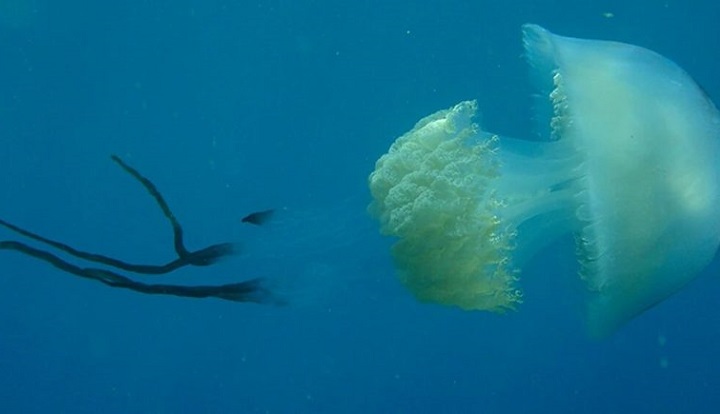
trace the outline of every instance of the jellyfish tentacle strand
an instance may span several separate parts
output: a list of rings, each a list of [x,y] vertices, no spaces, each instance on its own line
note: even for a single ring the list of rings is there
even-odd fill
[[[190,286],[167,284],[149,284],[136,281],[110,270],[93,267],[83,267],[70,263],[47,251],[39,249],[17,241],[0,241],[0,250],[12,250],[43,261],[64,272],[83,278],[97,281],[111,287],[125,289],[145,294],[166,295],[194,298],[215,298],[237,302],[248,302],[264,304],[281,305],[287,303],[273,292],[267,278],[255,278],[232,284]],[[184,246],[183,230],[181,225],[157,188],[152,182],[115,155],[111,159],[144,186],[170,222],[173,229],[174,249],[178,257],[174,260],[162,265],[134,264],[103,255],[80,250],[55,240],[50,239],[0,219],[0,225],[20,235],[49,246],[76,258],[139,274],[156,275],[166,274],[185,266],[207,266],[217,263],[221,258],[237,253],[233,243],[219,243],[194,251],[189,250]]]
[[[65,272],[84,278],[97,281],[112,287],[126,289],[145,294],[156,294],[195,298],[215,298],[238,302],[248,302],[279,305],[286,304],[283,300],[275,296],[267,286],[266,278],[256,278],[233,284],[189,286],[166,284],[148,284],[135,281],[119,274],[105,269],[77,266],[61,259],[53,254],[16,241],[0,241],[0,250],[13,250],[44,261]]]
[[[225,257],[236,253],[235,245],[231,243],[222,243],[213,245],[194,251],[190,251],[184,246],[183,229],[161,194],[152,182],[122,160],[114,154],[111,159],[144,186],[153,198],[173,227],[174,247],[178,258],[161,265],[135,264],[99,254],[83,251],[63,243],[42,236],[22,228],[7,221],[0,219],[0,225],[16,233],[55,248],[79,259],[102,264],[126,271],[140,274],[155,275],[166,274],[188,265],[197,266],[205,266],[213,264]]]

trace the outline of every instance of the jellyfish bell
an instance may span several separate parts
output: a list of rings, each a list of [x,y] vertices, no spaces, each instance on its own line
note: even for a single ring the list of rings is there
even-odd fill
[[[588,287],[587,325],[592,336],[607,336],[629,320],[676,292],[710,263],[720,243],[720,163],[720,114],[698,85],[679,66],[652,51],[627,44],[557,36],[536,25],[522,27],[526,52],[544,100],[548,138],[544,141],[516,140],[485,133],[472,123],[476,104],[468,101],[427,118],[393,144],[389,152],[379,160],[369,180],[374,200],[370,209],[379,218],[383,232],[399,238],[393,250],[403,281],[420,300],[459,306],[465,309],[505,310],[520,302],[517,269],[549,242],[568,232],[577,235],[580,272]]]
[[[588,325],[593,334],[603,336],[613,331],[627,320],[666,298],[686,284],[711,261],[720,243],[720,187],[720,117],[716,108],[690,76],[676,64],[656,53],[639,47],[615,42],[587,40],[557,36],[536,25],[526,25],[523,30],[525,45],[530,62],[537,72],[536,78],[552,89],[548,101],[554,108],[551,124],[557,139],[571,142],[583,159],[581,169],[583,188],[578,198],[580,254],[583,276],[592,292],[588,312]]]

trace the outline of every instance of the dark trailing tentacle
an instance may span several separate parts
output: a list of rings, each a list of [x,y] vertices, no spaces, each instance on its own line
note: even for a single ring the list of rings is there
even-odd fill
[[[13,250],[46,262],[58,269],[76,276],[97,281],[112,287],[126,289],[145,294],[157,294],[196,298],[208,298],[212,297],[237,302],[251,302],[265,304],[281,305],[286,303],[277,297],[269,286],[267,279],[257,278],[237,283],[217,285],[186,286],[166,284],[149,284],[138,282],[110,270],[91,267],[81,267],[68,262],[49,252],[15,241],[0,241],[0,250]],[[184,244],[182,227],[164,199],[153,183],[114,154],[111,159],[143,185],[148,192],[154,199],[173,228],[174,248],[178,258],[164,265],[149,265],[128,263],[111,257],[79,250],[68,245],[39,235],[0,219],[0,225],[25,237],[52,247],[72,256],[89,262],[98,263],[118,269],[138,273],[155,275],[168,273],[186,265],[199,266],[206,266],[214,264],[222,258],[235,253],[235,245],[228,243],[215,244],[196,251],[189,251]],[[242,221],[260,224],[268,219],[272,211],[263,211],[247,216],[253,218]]]
[[[34,248],[16,241],[0,241],[0,250],[13,250],[44,261],[65,272],[84,278],[94,280],[112,287],[127,289],[141,293],[167,295],[196,298],[215,298],[238,302],[250,302],[263,304],[281,305],[285,302],[276,297],[265,285],[265,279],[257,278],[233,284],[201,286],[187,286],[164,284],[147,284],[135,281],[116,273],[104,269],[94,268],[84,268],[71,264],[48,252]]]
[[[152,182],[122,160],[114,154],[111,159],[144,186],[148,192],[154,199],[173,228],[174,246],[178,258],[172,261],[162,265],[133,264],[103,255],[82,251],[65,244],[39,235],[0,219],[0,225],[26,237],[53,247],[68,254],[83,260],[102,264],[126,271],[142,274],[157,275],[169,273],[186,265],[199,266],[206,266],[211,265],[226,257],[235,253],[237,248],[231,243],[225,243],[213,245],[196,251],[188,251],[184,244],[183,229],[161,194]]]
[[[153,197],[165,216],[170,222],[173,229],[174,237],[174,247],[177,254],[180,258],[187,257],[190,253],[184,245],[183,234],[183,230],[178,221],[161,194],[152,182],[126,163],[116,155],[112,155],[111,159],[143,185],[151,196]]]
[[[157,275],[171,272],[183,266],[188,264],[179,258],[164,265],[153,265],[133,264],[121,261],[110,257],[78,250],[68,245],[41,236],[19,227],[0,219],[0,225],[1,225],[17,233],[34,240],[48,245],[75,257],[88,261],[108,265],[119,269],[136,273]]]

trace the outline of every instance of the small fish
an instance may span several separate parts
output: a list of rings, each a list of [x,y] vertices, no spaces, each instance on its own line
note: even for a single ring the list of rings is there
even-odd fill
[[[274,209],[268,209],[270,210],[265,210],[252,213],[242,218],[241,221],[243,223],[247,223],[257,225],[264,225],[267,221],[271,219],[275,211]]]

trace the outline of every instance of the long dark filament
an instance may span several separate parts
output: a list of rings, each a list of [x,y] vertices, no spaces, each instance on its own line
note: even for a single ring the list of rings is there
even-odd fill
[[[83,278],[95,280],[112,287],[127,289],[146,294],[159,294],[198,298],[204,298],[213,297],[238,302],[247,302],[281,304],[284,303],[273,296],[272,292],[265,287],[265,282],[263,278],[257,278],[233,284],[201,286],[186,286],[163,284],[148,284],[137,282],[119,274],[104,269],[94,268],[82,268],[67,262],[48,252],[14,241],[0,241],[0,250],[14,250],[44,261],[59,269]]]
[[[188,286],[161,284],[147,284],[135,281],[111,271],[98,268],[76,266],[46,251],[34,248],[16,241],[0,241],[0,250],[13,250],[44,261],[61,270],[77,276],[98,281],[109,286],[127,289],[146,294],[160,294],[198,298],[212,297],[239,302],[250,302],[270,304],[283,304],[266,286],[266,280],[261,277],[238,283],[212,286]],[[196,251],[188,251],[184,244],[182,227],[153,183],[114,154],[111,159],[142,184],[154,199],[172,225],[174,237],[174,247],[178,258],[164,265],[131,264],[111,257],[79,250],[60,242],[46,238],[0,219],[1,225],[21,235],[50,246],[77,258],[131,272],[156,275],[168,273],[187,265],[206,266],[216,263],[219,259],[234,253],[233,244],[229,243],[216,244]]]
[[[165,274],[187,265],[202,266],[210,265],[225,257],[233,254],[235,251],[233,243],[223,243],[214,245],[192,252],[188,251],[184,245],[183,230],[177,219],[160,193],[152,182],[128,165],[114,154],[111,159],[132,176],[145,187],[149,194],[153,197],[165,216],[172,224],[174,239],[174,247],[178,258],[168,263],[161,265],[133,264],[106,256],[82,251],[60,242],[46,238],[0,219],[0,225],[26,237],[53,247],[75,257],[88,261],[103,264],[123,270],[141,274],[150,274],[154,275]]]

